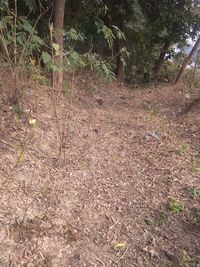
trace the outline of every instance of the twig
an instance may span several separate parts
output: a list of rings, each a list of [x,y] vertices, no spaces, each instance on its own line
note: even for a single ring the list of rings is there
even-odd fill
[[[119,261],[123,259],[129,248],[128,246],[125,251],[120,258],[116,261],[115,262],[116,264],[120,262]]]
[[[95,259],[102,264],[104,266],[105,266],[104,262],[103,262],[98,258]]]
[[[0,139],[0,142],[6,145],[15,149],[16,149],[16,147],[9,143],[5,141]]]

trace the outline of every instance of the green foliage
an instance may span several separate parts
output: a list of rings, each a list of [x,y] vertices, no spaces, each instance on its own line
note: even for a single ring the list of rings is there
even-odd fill
[[[126,40],[125,34],[116,26],[114,25],[112,25],[112,27],[115,37],[113,38],[116,38],[120,40]]]
[[[176,214],[179,214],[183,211],[184,207],[182,203],[176,200],[171,200],[169,203],[169,207],[172,212]]]
[[[157,82],[160,82],[167,83],[174,80],[180,68],[180,65],[177,64],[173,62],[169,61],[165,61],[165,63],[164,63],[162,68],[161,68],[160,72],[157,76],[156,78]]]
[[[191,254],[190,256],[186,250],[183,250],[180,256],[179,262],[179,266],[182,267],[196,267],[197,265],[197,261],[195,257],[192,257]]]
[[[36,1],[34,0],[24,0],[25,5],[29,8],[30,11],[35,12],[37,8],[36,3]]]
[[[190,86],[197,88],[197,89],[200,88],[200,70],[197,65],[197,67],[196,71],[194,74],[194,70],[193,68],[187,69],[186,69],[183,79],[184,84],[187,86],[192,87]],[[199,65],[200,67],[200,64]]]
[[[65,69],[70,72],[73,72],[79,69],[82,69],[86,67],[87,65],[87,63],[86,58],[84,54],[83,55],[76,52],[76,51],[73,50],[66,53],[66,60]]]
[[[30,21],[29,21],[24,17],[17,17],[16,26],[14,23],[14,19],[13,14],[12,14],[2,18],[1,24],[0,27],[1,27],[0,36],[1,45],[2,53],[6,48],[7,52],[7,57],[8,57],[14,62],[15,57],[17,62],[22,60],[23,57],[23,64],[24,63],[30,63],[30,58],[34,53],[39,52],[44,44],[43,40],[39,37],[37,32],[36,30],[32,25]],[[17,48],[15,52],[15,47]]]
[[[8,8],[8,0],[1,0],[0,3],[0,8],[2,12],[4,10],[2,9]]]
[[[196,188],[192,188],[190,191],[191,196],[194,200],[195,199],[199,196],[199,190]]]
[[[181,145],[177,148],[172,151],[172,153],[173,151],[176,155],[181,156],[187,151],[189,147],[188,144],[183,144]]]
[[[191,170],[195,173],[200,174],[200,167],[195,167]]]
[[[199,223],[200,223],[200,210],[198,210],[195,215],[196,222]]]
[[[84,68],[89,67],[89,61],[88,53],[94,54],[91,58],[92,69],[96,69],[97,73],[103,73],[107,77],[113,76],[111,72],[116,68],[116,64],[120,64],[122,62],[125,68],[126,78],[130,83],[144,83],[151,82],[156,76],[156,80],[160,82],[168,82],[173,80],[183,60],[183,55],[176,55],[174,45],[184,44],[189,37],[193,39],[198,35],[200,28],[198,6],[198,1],[150,0],[136,0],[118,1],[114,0],[100,1],[85,1],[73,0],[75,1],[66,1],[64,32],[54,28],[54,37],[58,32],[63,34],[67,70],[73,71],[78,68]],[[48,32],[49,22],[53,11],[52,6],[52,1],[48,0],[35,1],[33,0],[25,0],[17,1],[18,14],[24,14],[17,17],[17,23],[15,26],[14,1],[8,0],[0,0],[1,18],[1,51],[3,55],[5,51],[2,46],[2,37],[6,43],[11,60],[17,58],[17,62],[23,56],[25,65],[29,64],[31,58],[36,54],[42,57],[48,70],[58,70],[58,68],[50,58],[52,54],[50,47],[52,48],[51,39]],[[173,64],[165,60],[159,75],[155,75],[154,70],[155,65],[163,48],[166,43],[171,44],[166,51],[165,59],[169,58],[174,59]],[[187,85],[191,80],[191,74],[192,70],[187,70],[184,80]],[[198,72],[192,85],[198,87],[200,83]],[[54,43],[53,48],[56,56],[60,54],[60,50]],[[42,15],[36,27],[32,26]],[[96,64],[94,64],[93,56],[96,58]],[[17,45],[17,56],[14,49]],[[117,56],[120,53],[120,63]],[[117,43],[121,44],[117,49]],[[99,72],[99,68],[104,69]]]
[[[113,48],[113,43],[115,39],[115,36],[112,30],[113,29],[108,28],[106,25],[101,22],[102,23],[96,22],[97,29],[97,33],[99,34],[102,33],[103,35],[103,36],[107,42],[110,50],[111,49]]]
[[[95,72],[100,76],[105,79],[109,81],[115,79],[115,75],[112,71],[112,67],[107,61],[102,59],[99,55],[90,51],[85,53],[81,53],[75,50],[77,41],[79,43],[84,43],[85,39],[84,34],[72,28],[64,34],[67,41],[65,45],[64,58],[64,70],[68,72],[75,72],[82,69],[87,68]],[[48,52],[42,52],[42,59],[48,71],[60,71],[60,67],[54,63],[52,55]],[[53,48],[56,56],[59,55],[59,51],[60,49],[58,44],[52,43]]]
[[[58,71],[59,73],[60,69],[59,66],[58,66],[55,64],[54,63],[51,55],[47,52],[42,52],[42,53],[41,57],[47,69],[47,70],[52,71]]]
[[[169,43],[170,45],[165,58],[171,56],[172,59],[175,54],[173,50],[171,50],[174,44],[185,42],[189,35],[193,35],[198,34],[197,27],[199,29],[200,23],[193,24],[196,20],[196,15],[193,14],[192,7],[192,1],[180,1],[168,0],[170,1],[163,0],[159,1],[155,0],[139,0],[138,3],[140,6],[142,13],[139,17],[143,17],[143,19],[139,24],[142,26],[138,32],[131,27],[127,28],[126,33],[128,42],[127,46],[131,54],[128,65],[127,72],[128,81],[135,83],[142,83],[149,82],[155,77],[154,70],[155,65],[165,44]],[[157,78],[161,82],[167,82],[172,81],[177,74],[178,66],[174,66],[173,64],[168,64],[162,70]],[[181,65],[184,61],[180,61]]]
[[[155,218],[151,219],[147,219],[146,222],[147,224],[155,226],[161,226],[167,222],[167,217],[165,213],[164,212],[160,212]]]
[[[66,39],[70,41],[67,45],[65,54],[66,58],[65,63],[65,69],[68,71],[73,72],[79,69],[89,68],[90,69],[95,72],[99,75],[107,80],[111,80],[114,79],[114,75],[110,64],[104,60],[102,60],[100,56],[97,54],[90,51],[85,53],[78,53],[75,49],[77,41],[78,42],[84,43],[85,39],[85,37],[83,33],[79,32],[72,28],[71,27],[70,31],[66,32]]]
[[[15,119],[17,122],[20,120],[24,112],[23,108],[18,104],[20,103],[15,103],[17,104],[13,104],[12,109]]]
[[[77,31],[77,30],[73,28],[72,27],[69,31],[65,32],[65,36],[67,41],[73,41],[71,42],[77,41],[81,41],[82,43],[85,39],[85,37],[83,33]]]
[[[96,72],[96,73],[102,77],[104,77],[108,80],[112,80],[115,79],[114,73],[112,71],[111,65],[107,63],[108,62],[102,60],[97,54],[91,53],[89,53],[85,55],[88,62],[88,65],[91,70]]]

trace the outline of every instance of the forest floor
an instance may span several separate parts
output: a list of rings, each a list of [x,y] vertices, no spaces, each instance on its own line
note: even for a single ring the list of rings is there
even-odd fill
[[[19,118],[16,108],[8,103],[9,79],[3,74],[1,87],[0,108],[0,266],[60,266],[64,267],[93,266],[139,266],[143,267],[160,266],[171,266],[175,267],[200,266],[200,107],[196,107],[186,114],[181,115],[181,108],[190,101],[186,86],[175,87],[168,85],[136,89],[131,89],[116,83],[108,84],[99,81],[93,77],[83,76],[76,80],[73,93],[68,89],[65,95],[60,92],[51,90],[44,86],[24,85],[22,97],[23,112]],[[190,95],[192,99],[197,92],[193,91]]]

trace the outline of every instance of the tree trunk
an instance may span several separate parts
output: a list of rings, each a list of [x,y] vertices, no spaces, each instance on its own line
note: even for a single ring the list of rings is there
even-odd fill
[[[163,64],[164,60],[166,54],[168,49],[169,49],[170,43],[171,42],[167,41],[162,49],[158,60],[155,65],[154,70],[154,71],[156,75],[159,74],[161,68]]]
[[[54,71],[53,74],[53,87],[62,89],[63,83],[63,38],[64,18],[64,14],[65,4],[65,0],[55,0],[54,3],[54,15],[53,19],[55,32],[54,41],[55,43],[59,45],[59,53],[55,54],[54,57],[54,63],[59,67],[59,71]]]
[[[190,53],[188,56],[189,57],[186,57],[181,68],[180,69],[178,74],[175,80],[175,84],[176,84],[180,81],[182,80],[184,73],[185,70],[188,64],[192,57],[196,52],[198,49],[200,45],[200,35],[199,38],[197,40]]]
[[[123,56],[121,52],[120,52],[124,45],[124,40],[121,40],[117,38],[115,40],[116,61],[117,67],[116,71],[117,77],[120,82],[123,82],[124,80],[125,69],[123,61]],[[121,16],[118,21],[118,25],[117,25],[122,32],[124,32],[125,25],[124,18],[125,17]]]
[[[121,41],[122,40],[116,39],[115,41],[115,45],[116,55],[117,65],[116,74],[119,81],[122,82],[124,81],[124,65],[122,60],[122,56],[120,52],[121,48],[122,48]]]

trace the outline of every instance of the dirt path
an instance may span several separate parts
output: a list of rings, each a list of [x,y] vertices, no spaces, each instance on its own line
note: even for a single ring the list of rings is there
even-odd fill
[[[66,99],[54,92],[54,101],[49,93],[41,89],[28,91],[24,97],[24,114],[19,122],[13,120],[12,111],[5,105],[1,109],[0,182],[0,266],[152,266],[197,266],[200,261],[199,203],[200,199],[199,173],[200,161],[197,139],[199,128],[188,118],[177,119],[173,116],[178,106],[166,108],[166,90],[153,91],[131,90],[119,87],[111,88],[106,85],[100,85],[94,93],[79,87],[70,110],[71,117],[65,118],[68,132],[63,150],[65,154],[65,161],[57,162],[59,145],[58,128],[56,123],[54,103],[57,107],[57,115],[62,125]],[[36,127],[31,127],[28,121],[31,117],[37,120]],[[173,199],[178,203],[178,211],[173,205]],[[192,124],[188,135],[187,127]],[[179,213],[180,205],[185,207]]]

